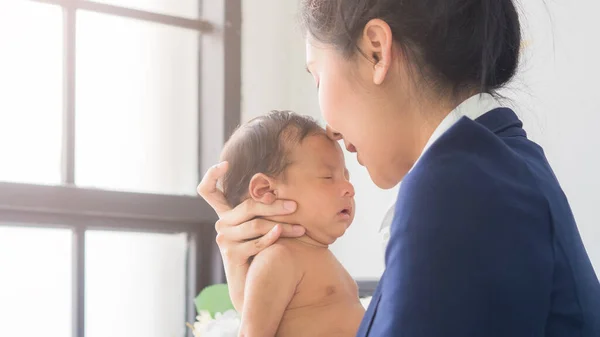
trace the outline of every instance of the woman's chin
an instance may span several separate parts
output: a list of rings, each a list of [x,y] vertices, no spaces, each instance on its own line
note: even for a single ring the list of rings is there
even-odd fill
[[[396,172],[392,175],[386,175],[376,172],[374,172],[367,167],[367,170],[371,179],[375,185],[382,189],[389,189],[393,188],[399,184],[406,174],[405,172],[400,175]]]

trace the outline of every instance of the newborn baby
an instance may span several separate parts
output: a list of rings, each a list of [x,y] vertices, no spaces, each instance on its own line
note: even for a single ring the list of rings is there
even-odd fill
[[[364,313],[364,309],[359,300],[356,283],[327,247],[344,234],[354,218],[354,192],[339,144],[328,138],[324,130],[313,119],[284,111],[275,111],[267,115],[256,118],[239,128],[225,145],[221,159],[229,162],[229,169],[222,181],[223,191],[230,205],[235,206],[248,198],[265,203],[270,203],[277,199],[295,200],[298,206],[295,214],[269,219],[274,221],[302,225],[307,231],[301,238],[283,238],[254,257],[249,269],[245,287],[240,336],[253,337],[280,336],[284,337],[303,336],[318,337],[355,336]]]

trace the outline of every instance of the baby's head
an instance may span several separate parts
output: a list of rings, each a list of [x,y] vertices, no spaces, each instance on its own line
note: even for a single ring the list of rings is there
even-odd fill
[[[229,203],[233,208],[248,198],[270,205],[276,198],[296,201],[298,205],[296,212],[290,216],[272,218],[272,220],[303,225],[307,230],[306,235],[323,244],[330,244],[343,234],[353,220],[354,214],[354,190],[349,178],[345,165],[343,153],[339,145],[327,137],[325,130],[311,118],[286,111],[274,111],[267,115],[256,118],[238,128],[225,145],[221,155],[221,160],[229,162],[229,168],[222,182],[223,191]]]

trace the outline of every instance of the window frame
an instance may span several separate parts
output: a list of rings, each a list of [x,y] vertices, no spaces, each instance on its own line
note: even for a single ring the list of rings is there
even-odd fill
[[[112,191],[79,187],[75,185],[75,155],[76,11],[83,10],[195,30],[199,32],[198,109],[198,178],[202,177],[205,171],[218,160],[219,153],[226,139],[241,122],[241,0],[200,0],[198,20],[82,0],[21,0],[61,6],[63,13],[63,99],[62,178],[61,185],[43,185],[6,182],[0,182],[0,226],[52,228],[60,227],[71,229],[73,234],[72,247],[72,336],[85,337],[85,231],[93,229],[140,232],[173,233],[186,232],[188,237],[186,281],[186,320],[192,324],[195,318],[194,298],[199,291],[210,284],[225,282],[222,263],[215,241],[214,223],[217,219],[215,212],[200,197]],[[186,335],[191,337],[193,333],[188,329]]]

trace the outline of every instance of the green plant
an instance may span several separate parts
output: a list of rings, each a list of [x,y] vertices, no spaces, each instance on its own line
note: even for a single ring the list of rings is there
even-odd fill
[[[229,310],[235,310],[230,298],[227,284],[217,284],[205,287],[195,299],[195,304],[197,312],[200,313],[204,311],[208,312],[214,318],[216,313],[223,313]]]

